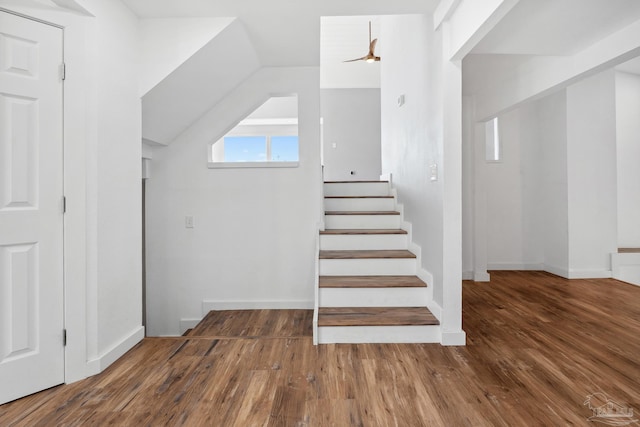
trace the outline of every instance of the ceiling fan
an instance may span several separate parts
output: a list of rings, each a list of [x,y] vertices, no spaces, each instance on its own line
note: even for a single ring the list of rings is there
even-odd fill
[[[377,43],[377,39],[371,40],[371,21],[369,21],[369,51],[367,55],[363,57],[355,59],[343,61],[346,62],[366,61],[367,63],[371,63],[380,61],[381,59],[380,57],[375,55],[375,48]]]

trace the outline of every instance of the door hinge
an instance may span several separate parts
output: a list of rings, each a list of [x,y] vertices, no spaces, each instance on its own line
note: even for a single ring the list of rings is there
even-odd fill
[[[63,196],[62,201],[62,210],[63,214],[66,213],[66,209],[67,205],[66,200],[66,196]]]
[[[60,66],[60,77],[63,82],[66,78],[66,64],[63,62]]]
[[[63,329],[63,346],[66,346],[67,344],[67,330],[65,329]]]

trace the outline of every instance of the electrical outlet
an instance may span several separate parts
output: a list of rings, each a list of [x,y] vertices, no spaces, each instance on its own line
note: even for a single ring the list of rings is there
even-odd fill
[[[192,216],[185,216],[185,228],[194,228],[194,217]]]

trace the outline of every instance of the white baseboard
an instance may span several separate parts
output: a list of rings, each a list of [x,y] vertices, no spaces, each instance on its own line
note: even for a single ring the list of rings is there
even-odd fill
[[[540,263],[492,263],[487,265],[487,270],[497,270],[508,271],[513,270],[536,271],[542,271],[544,268],[544,264]]]
[[[462,330],[457,331],[442,331],[441,345],[445,346],[466,346],[466,333]]]
[[[544,271],[551,273],[564,278],[569,278],[569,273],[568,269],[545,264],[544,267]]]
[[[436,318],[440,321],[441,321],[442,317],[442,310],[441,306],[437,303],[432,300],[427,303],[427,307]]]
[[[87,362],[87,370],[88,376],[95,375],[103,371],[127,352],[143,339],[145,334],[145,330],[144,327],[140,326],[126,337],[114,345],[97,358]]]
[[[289,300],[291,301],[275,300],[247,301],[226,301],[204,300],[202,303],[202,311],[204,316],[210,311],[239,310],[277,309],[314,309],[314,302],[309,300]]]
[[[613,253],[611,257],[613,278],[638,286],[640,286],[640,253]]]
[[[463,271],[462,274],[462,280],[472,280],[474,279],[474,275],[473,271]]]
[[[561,268],[545,264],[544,267],[544,271],[554,274],[567,279],[587,279],[610,278],[614,277],[611,270],[603,270],[599,269],[595,270],[582,270]]]
[[[612,270],[579,270],[569,269],[569,279],[591,279],[608,278],[612,278]]]
[[[475,271],[473,274],[473,281],[478,282],[490,282],[490,275],[488,272],[484,271]]]

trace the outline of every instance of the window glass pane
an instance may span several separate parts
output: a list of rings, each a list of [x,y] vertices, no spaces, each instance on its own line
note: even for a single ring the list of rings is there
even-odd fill
[[[298,161],[298,136],[271,136],[271,161]]]
[[[486,160],[489,162],[499,162],[501,159],[501,154],[499,132],[498,118],[494,118],[494,119],[486,123],[485,135],[486,141]]]
[[[224,138],[224,161],[229,162],[240,162],[263,161],[267,161],[266,148],[266,136],[228,136]]]

